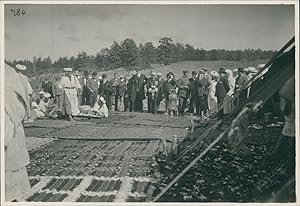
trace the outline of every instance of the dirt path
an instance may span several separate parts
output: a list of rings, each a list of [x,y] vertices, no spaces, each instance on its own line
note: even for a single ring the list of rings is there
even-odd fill
[[[153,158],[160,148],[160,139],[166,139],[170,142],[175,135],[182,139],[188,134],[189,117],[181,117],[178,119],[170,120],[166,115],[155,115],[144,113],[115,113],[107,119],[79,120],[72,124],[64,121],[48,120],[42,120],[26,125],[25,131],[27,138],[28,147],[30,150],[31,161],[28,167],[28,171],[31,183],[33,187],[31,193],[23,199],[36,202],[43,201],[68,201],[91,202],[106,202],[145,201],[147,189],[152,180],[153,169],[151,165],[154,160]]]

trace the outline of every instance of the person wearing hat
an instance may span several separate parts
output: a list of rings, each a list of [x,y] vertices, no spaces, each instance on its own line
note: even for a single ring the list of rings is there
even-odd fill
[[[162,73],[158,72],[157,74],[158,84],[158,93],[157,104],[157,108],[159,111],[161,101],[163,100],[163,91],[164,79],[162,77]]]
[[[109,111],[111,111],[113,102],[114,90],[112,83],[112,82],[107,79],[107,75],[106,74],[102,74],[102,82],[101,80],[98,92],[99,90],[99,96],[104,98]]]
[[[81,89],[80,87],[77,92],[78,98],[78,102],[80,106],[81,104],[82,96],[82,85],[81,85]],[[80,71],[79,70],[75,70],[74,75],[80,84],[82,83],[81,82]]]
[[[100,96],[102,97],[99,97],[97,102],[95,104],[93,108],[91,109],[92,113],[93,113],[98,116],[107,118],[109,114],[108,106],[107,108],[106,102],[104,98],[105,97]]]
[[[190,100],[189,105],[189,112],[192,114],[194,114],[194,109],[197,108],[197,102],[198,104],[197,97],[197,84],[196,86],[197,78],[197,73],[196,71],[192,71],[192,76],[193,77],[189,78],[189,96]]]
[[[90,91],[90,97],[89,104],[92,108],[97,101],[98,91],[98,83],[97,72],[93,72],[92,74],[92,78],[88,80],[88,87]]]
[[[210,112],[215,111],[213,110],[217,109],[217,99],[215,95],[216,87],[216,85],[219,79],[219,75],[218,72],[214,71],[211,72],[211,78],[212,76],[210,83],[208,99],[209,99],[209,108]]]
[[[247,79],[246,75],[243,68],[239,67],[241,68],[238,68],[238,76],[236,77],[235,86],[235,91],[239,89],[245,85],[246,85],[248,80]]]
[[[62,114],[64,114],[70,121],[74,121],[72,115],[77,115],[80,113],[78,100],[78,96],[77,92],[81,87],[80,83],[72,73],[72,68],[64,68],[65,74],[61,79],[60,84],[62,87],[64,92],[63,101],[63,110]]]
[[[17,70],[16,71],[18,75],[20,82],[25,90],[27,94],[26,99],[27,104],[26,105],[28,106],[27,109],[26,117],[24,121],[27,122],[28,122],[32,121],[31,114],[31,105],[34,97],[34,93],[32,88],[30,84],[27,76],[23,74],[24,70],[25,72],[27,68],[25,65],[17,64],[16,67]]]
[[[128,103],[127,86],[127,80],[126,80],[124,75],[120,75],[119,84],[117,87],[117,92],[118,102],[117,109],[121,104],[123,101],[124,111],[127,111],[128,107]]]
[[[179,109],[179,114],[184,115],[185,110],[187,105],[188,96],[189,92],[189,86],[188,71],[183,71],[183,76],[179,78],[178,83],[177,81],[178,90],[179,106],[178,111]]]
[[[4,162],[5,166],[4,170],[5,180],[5,201],[17,201],[30,193],[31,188],[26,167],[30,162],[30,159],[26,144],[23,122],[26,117],[26,112],[29,102],[27,101],[28,95],[24,87],[23,83],[19,80],[19,76],[15,69],[5,63],[4,72],[5,77],[4,86],[4,109],[2,114],[5,118],[4,125],[5,126],[3,138],[4,146]]]
[[[156,114],[157,113],[157,109],[158,93],[158,88],[159,84],[158,80],[156,76],[156,72],[152,71],[150,73],[151,76],[147,80],[146,86],[147,92],[148,113]]]
[[[57,75],[54,77],[54,81],[52,85],[52,91],[54,98],[54,103],[56,103],[58,108],[57,111],[61,112],[63,109],[63,90],[62,85],[61,87],[59,80],[60,82],[60,77],[61,76]]]
[[[169,72],[167,75],[167,79],[168,80],[164,81],[163,89],[163,93],[165,100],[165,105],[166,115],[168,112],[168,108],[169,100],[170,90],[172,89],[176,89],[177,87],[177,83],[174,79],[174,76],[172,72]]]
[[[220,110],[218,114],[218,118],[221,119],[223,119],[224,114],[223,105],[222,105],[227,94],[230,90],[229,82],[228,81],[226,71],[224,68],[220,68],[219,71],[220,78],[219,79],[216,85],[216,91],[215,95],[217,98],[217,100],[218,106]]]
[[[205,71],[204,71],[201,69],[196,80],[197,98],[196,96],[197,102],[197,106],[196,111],[198,115],[200,115],[201,120],[204,116],[205,113],[208,117],[208,96],[210,83],[208,79],[205,78]]]
[[[136,97],[134,103],[135,107],[135,111],[139,112],[143,112],[143,100],[146,99],[145,92],[145,90],[144,89],[147,82],[147,79],[145,75],[140,72],[141,71],[136,69],[135,71],[136,71],[135,81]]]
[[[84,71],[83,76],[79,81],[81,86],[81,98],[80,105],[90,105],[90,101],[91,91],[92,90],[89,86],[88,81],[89,83],[89,73],[88,71]]]

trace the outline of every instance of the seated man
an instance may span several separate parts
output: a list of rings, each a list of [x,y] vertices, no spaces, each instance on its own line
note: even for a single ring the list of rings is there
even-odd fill
[[[43,95],[43,99],[40,100],[39,103],[35,102],[32,103],[33,114],[34,118],[40,118],[48,116],[54,118],[58,117],[57,116],[55,112],[57,110],[57,106],[54,104],[53,103],[50,98],[51,98],[51,94],[50,93],[46,93]]]
[[[92,113],[98,116],[104,117],[108,117],[108,107],[106,106],[106,102],[104,98],[102,97],[100,97],[92,109]]]

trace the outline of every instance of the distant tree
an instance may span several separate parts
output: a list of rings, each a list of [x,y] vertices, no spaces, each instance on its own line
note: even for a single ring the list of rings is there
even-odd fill
[[[121,57],[122,53],[122,49],[120,45],[118,44],[120,43],[114,42],[112,46],[110,48],[108,52],[108,57],[109,67],[112,68],[117,68],[122,66],[122,61]]]
[[[139,50],[134,40],[132,39],[125,39],[125,40],[121,42],[121,56],[122,66],[127,67],[131,66],[135,66],[138,64],[139,54]]]
[[[172,50],[173,42],[172,44],[172,39],[168,37],[164,37],[159,40],[160,45],[158,47],[158,63],[162,64],[167,65],[171,64],[173,60]]]
[[[89,67],[88,66],[88,64],[89,58],[86,52],[80,52],[77,56],[75,62],[75,66],[74,64],[75,69],[80,69]]]

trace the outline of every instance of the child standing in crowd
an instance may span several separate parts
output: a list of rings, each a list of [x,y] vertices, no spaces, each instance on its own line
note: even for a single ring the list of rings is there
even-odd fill
[[[178,97],[176,93],[176,89],[171,89],[170,91],[169,98],[167,111],[169,116],[170,114],[171,118],[175,118],[174,117],[175,114],[177,118],[178,116]]]

